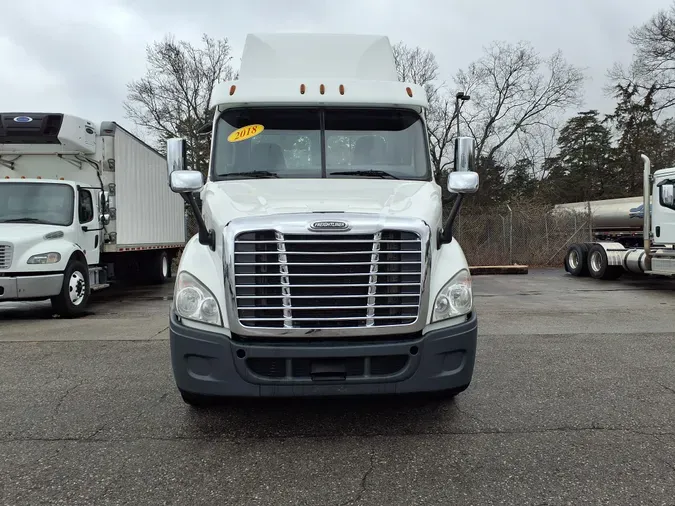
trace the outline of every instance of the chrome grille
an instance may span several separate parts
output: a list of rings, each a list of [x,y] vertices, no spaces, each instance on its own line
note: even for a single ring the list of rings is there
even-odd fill
[[[9,269],[11,265],[12,261],[12,257],[13,249],[12,245],[8,244],[4,244],[0,243],[0,269]]]
[[[423,264],[422,240],[416,232],[386,229],[373,234],[283,234],[274,230],[247,231],[234,236],[234,275],[236,306],[239,323],[246,328],[306,329],[376,327],[409,325],[416,322],[419,314],[422,288]]]

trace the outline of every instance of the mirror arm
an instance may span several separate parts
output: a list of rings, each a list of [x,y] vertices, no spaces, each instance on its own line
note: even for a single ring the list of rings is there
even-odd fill
[[[451,242],[453,237],[452,232],[454,221],[460,209],[464,195],[462,194],[458,194],[455,200],[449,216],[444,225],[442,230],[439,231],[438,238],[438,244],[437,246],[439,249],[442,244],[446,244]]]
[[[208,230],[192,192],[188,192],[186,193],[181,193],[181,195],[186,202],[190,205],[198,225],[199,243],[203,245],[207,245],[214,252],[216,248],[215,233],[214,229]]]

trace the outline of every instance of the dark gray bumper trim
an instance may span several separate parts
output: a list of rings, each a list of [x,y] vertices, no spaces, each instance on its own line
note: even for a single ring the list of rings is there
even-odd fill
[[[379,342],[380,336],[367,343],[339,342],[307,344],[250,344],[234,343],[223,335],[190,328],[180,324],[172,311],[170,319],[170,341],[172,364],[175,380],[179,389],[196,394],[220,396],[309,396],[387,394],[451,390],[468,386],[473,375],[477,338],[477,318],[474,312],[466,323],[429,332],[416,340]],[[378,356],[382,357],[408,355],[408,361],[402,369],[390,375],[348,377],[338,380],[313,380],[309,378],[284,377],[272,378],[255,374],[247,364],[247,360],[254,358],[301,359],[334,359]]]

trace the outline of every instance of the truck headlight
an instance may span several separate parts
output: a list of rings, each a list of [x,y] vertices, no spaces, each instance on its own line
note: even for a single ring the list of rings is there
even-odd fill
[[[179,316],[183,318],[213,325],[222,326],[222,319],[219,306],[212,292],[193,276],[189,273],[182,271],[178,276],[176,281],[174,302],[176,311]]]
[[[464,269],[456,274],[439,292],[435,299],[432,319],[432,323],[466,314],[470,312],[472,308],[472,294],[471,277],[468,270]]]
[[[29,264],[49,264],[58,263],[61,259],[61,255],[57,252],[50,252],[46,253],[34,255],[29,258],[27,262]]]

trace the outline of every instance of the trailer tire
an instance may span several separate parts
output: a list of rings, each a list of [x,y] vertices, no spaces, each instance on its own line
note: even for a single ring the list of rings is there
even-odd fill
[[[604,248],[598,244],[593,244],[588,253],[587,265],[590,276],[596,279],[607,280],[614,280],[619,278],[623,272],[623,268],[620,266],[615,266],[609,265],[607,254]]]
[[[167,251],[163,250],[154,255],[150,260],[148,268],[149,266],[150,281],[156,284],[163,284],[167,282],[171,279],[171,259]]]
[[[60,317],[69,318],[80,316],[86,311],[91,292],[89,278],[89,270],[87,265],[77,258],[72,258],[66,267],[61,292],[57,295],[51,298],[51,303],[54,310]]]
[[[588,257],[589,245],[585,243],[575,243],[570,246],[565,256],[564,263],[565,270],[572,275],[580,277],[589,275],[587,259]]]

